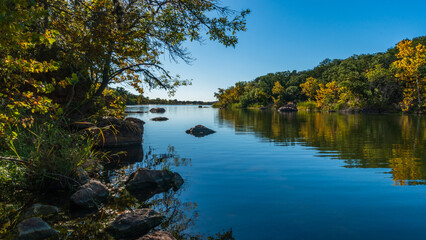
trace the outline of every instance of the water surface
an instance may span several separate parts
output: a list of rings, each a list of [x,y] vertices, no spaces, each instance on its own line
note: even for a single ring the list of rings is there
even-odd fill
[[[271,111],[245,110],[223,110],[193,106],[161,106],[167,110],[164,114],[145,113],[128,115],[145,120],[144,152],[164,153],[172,151],[180,157],[169,163],[173,171],[179,172],[185,180],[184,188],[175,197],[183,203],[192,203],[198,216],[191,219],[193,225],[187,228],[185,232],[213,234],[220,231],[232,229],[235,239],[422,239],[426,234],[426,154],[426,118],[420,116],[398,115],[366,115],[327,113],[310,113],[282,114]],[[185,130],[200,124],[217,131],[214,135],[199,138],[186,134]],[[153,106],[128,106],[129,111],[141,110],[146,112]],[[148,119],[163,115],[171,120],[164,122],[153,122]],[[138,164],[126,168],[131,172]]]

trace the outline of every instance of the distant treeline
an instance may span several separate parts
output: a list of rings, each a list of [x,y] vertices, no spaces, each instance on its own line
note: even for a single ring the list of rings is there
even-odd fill
[[[126,105],[138,105],[151,104],[172,105],[211,105],[217,102],[217,101],[206,102],[204,101],[182,101],[175,99],[169,99],[171,100],[157,98],[155,99],[151,99],[142,95],[139,95],[133,94],[129,92],[125,89],[121,87],[117,87],[119,88],[112,89],[116,92],[114,93],[124,99]]]
[[[233,86],[226,89],[219,89],[215,96],[219,101],[213,106],[222,107],[234,107],[239,108],[269,106],[278,107],[289,102],[298,103],[299,108],[327,110],[362,110],[385,111],[425,111],[426,105],[426,37],[419,37],[412,40],[403,40],[394,47],[383,53],[355,55],[345,59],[326,59],[313,69],[302,71],[287,71],[268,74],[247,82],[238,82]]]

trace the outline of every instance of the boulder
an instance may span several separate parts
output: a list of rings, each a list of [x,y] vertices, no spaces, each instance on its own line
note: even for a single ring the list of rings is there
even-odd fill
[[[84,168],[79,167],[77,170],[77,176],[76,180],[79,181],[77,182],[83,185],[87,183],[90,179],[89,175],[86,170],[82,169]]]
[[[201,105],[199,106],[197,107],[199,108],[203,108],[203,106]]]
[[[109,193],[108,189],[101,182],[92,179],[87,183],[79,187],[79,188],[70,198],[73,203],[78,206],[85,208],[97,208],[98,204],[99,204],[108,199]]]
[[[165,192],[172,188],[175,192],[181,187],[184,181],[180,175],[167,170],[151,170],[143,168],[140,168],[129,176],[125,183],[126,185],[126,189],[133,195],[141,201],[147,200],[153,196],[158,193]]]
[[[137,209],[131,212],[125,213],[120,215],[107,227],[106,231],[116,239],[131,239],[136,238],[148,233],[152,229],[161,224],[164,218],[164,216],[157,212],[151,209],[144,208],[142,209]]]
[[[58,233],[45,222],[40,218],[36,217],[35,217],[24,220],[17,225],[18,231],[18,240],[40,240],[49,238],[54,236]]]
[[[170,120],[168,118],[164,117],[158,117],[150,119],[152,121],[165,121]]]
[[[143,237],[136,239],[139,240],[176,240],[171,233],[164,231],[158,231],[153,233],[145,235]]]
[[[70,124],[70,126],[73,130],[77,130],[78,131],[87,129],[93,127],[95,127],[95,124],[90,122],[74,122]]]
[[[154,113],[163,113],[167,111],[163,108],[153,108],[149,110],[151,111],[149,112]]]
[[[186,131],[187,134],[190,134],[196,137],[202,137],[215,133],[215,131],[205,127],[206,126],[200,125],[198,125]]]
[[[296,105],[292,103],[290,103],[286,105],[279,108],[278,111],[281,112],[297,112],[298,110]]]
[[[126,118],[125,120],[114,118],[104,118],[99,122],[98,127],[102,128],[101,130],[99,129],[96,130],[96,134],[98,137],[98,145],[104,147],[119,147],[127,145],[138,145],[142,144],[143,126],[146,123],[141,120],[134,118]]]
[[[56,206],[46,205],[45,205],[38,203],[35,204],[30,207],[31,208],[26,209],[20,217],[21,219],[25,219],[35,217],[47,216],[56,215],[59,211],[59,210]]]

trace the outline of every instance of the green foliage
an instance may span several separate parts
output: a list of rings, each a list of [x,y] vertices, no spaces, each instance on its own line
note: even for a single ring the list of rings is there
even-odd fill
[[[20,128],[14,131],[17,133],[16,138],[12,139],[8,142],[9,150],[5,150],[1,155],[13,157],[20,162],[0,161],[1,178],[10,181],[23,180],[22,184],[35,188],[43,186],[53,185],[56,187],[69,187],[76,184],[75,180],[78,176],[80,170],[93,171],[96,166],[97,154],[93,149],[93,140],[87,136],[83,136],[79,133],[72,133],[58,126],[51,123],[46,123],[42,124],[36,124],[30,129]]]
[[[391,111],[401,109],[397,106],[405,99],[401,106],[422,106],[425,92],[426,61],[424,55],[424,45],[418,44],[426,44],[426,37],[418,37],[408,44],[398,44],[398,48],[392,48],[383,53],[357,55],[344,59],[326,59],[313,69],[304,71],[290,71],[271,73],[257,78],[249,82],[240,82],[227,89],[219,89],[215,96],[218,100],[218,106],[226,107],[239,102],[243,108],[254,104],[279,106],[285,102],[294,102],[299,103],[307,100],[316,102],[316,107],[326,110],[342,110],[349,109],[353,110],[372,109],[379,111]],[[242,89],[237,98],[231,96],[236,94],[233,90],[237,86]],[[313,105],[306,108],[302,103],[301,108],[314,109]],[[410,62],[418,64],[409,64],[410,57],[417,60]],[[399,63],[397,68],[394,63]],[[415,69],[415,74],[411,70]]]

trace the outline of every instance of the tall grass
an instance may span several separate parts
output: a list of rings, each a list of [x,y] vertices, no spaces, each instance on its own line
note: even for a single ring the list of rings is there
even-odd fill
[[[37,188],[44,186],[48,186],[62,188],[67,188],[78,185],[78,178],[81,170],[92,171],[96,166],[98,155],[94,148],[94,139],[87,136],[84,136],[80,133],[73,133],[53,123],[45,123],[36,125],[31,128],[22,128],[16,130],[16,137],[8,142],[9,149],[0,155],[7,155],[18,160],[12,163],[8,163],[2,162],[3,168],[0,173],[4,177],[9,175],[9,180],[20,176],[28,187]],[[17,174],[10,171],[17,171],[18,168],[21,173]]]

